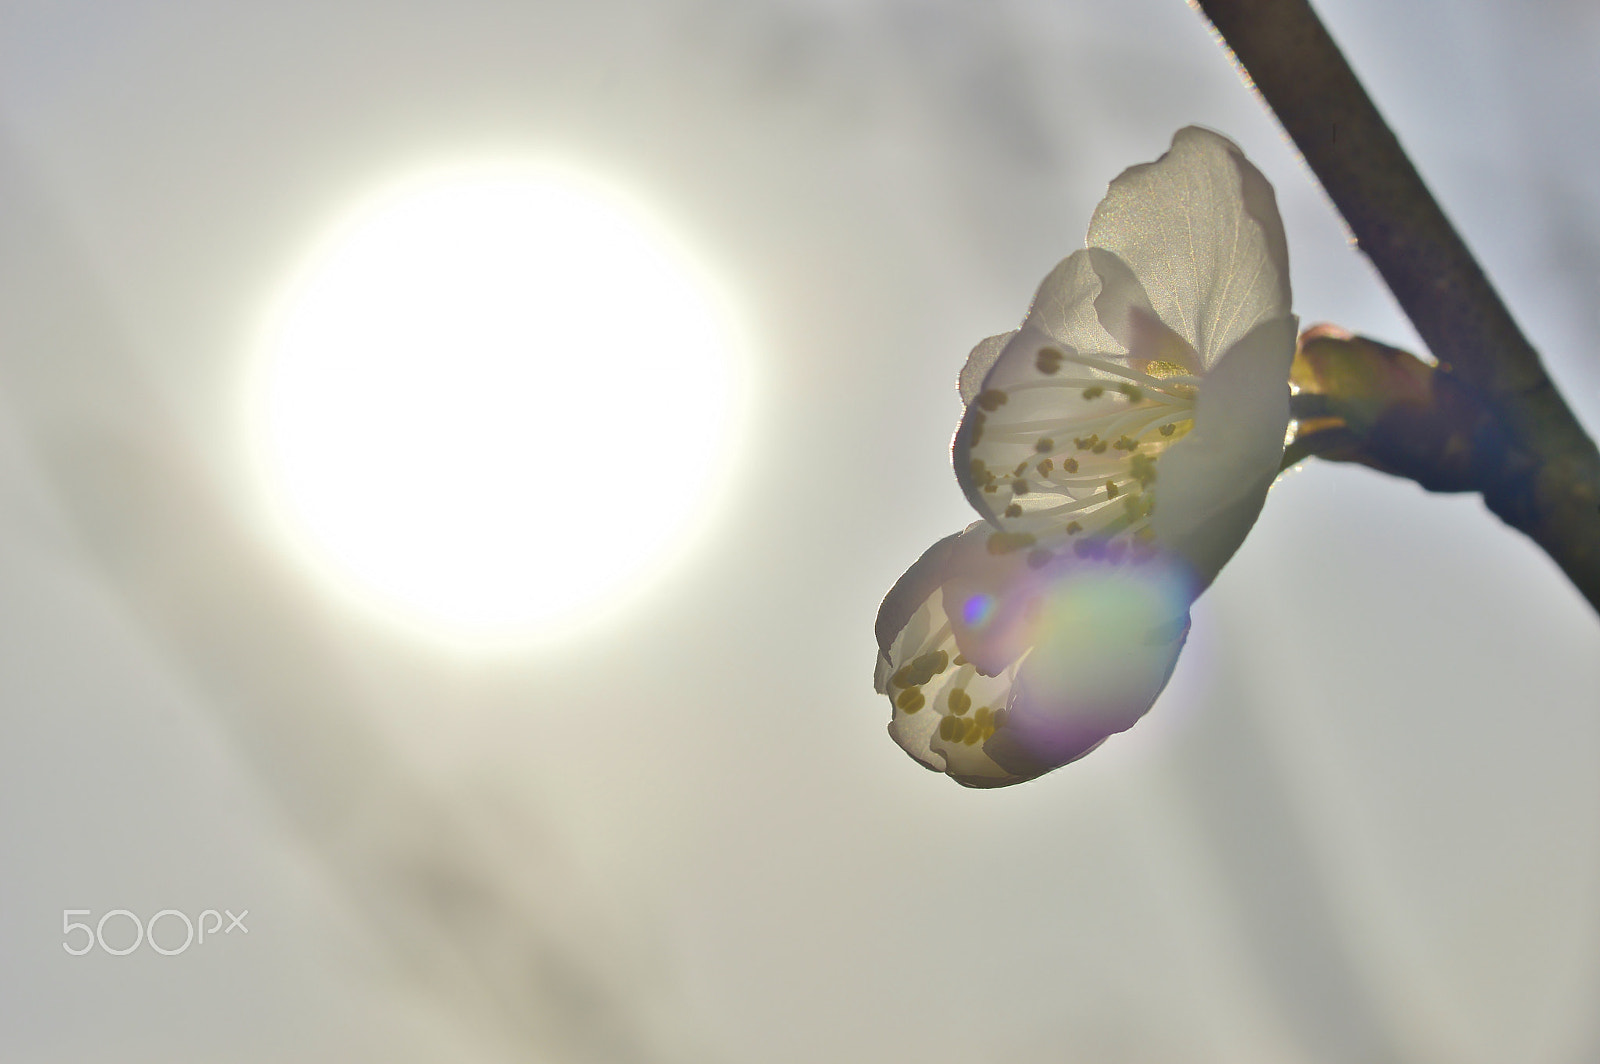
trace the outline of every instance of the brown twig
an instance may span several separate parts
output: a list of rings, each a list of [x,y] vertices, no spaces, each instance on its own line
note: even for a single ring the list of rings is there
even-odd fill
[[[1190,0],[1210,21],[1253,85],[1277,117],[1426,344],[1445,369],[1491,411],[1513,447],[1533,459],[1534,466],[1523,478],[1477,486],[1494,513],[1538,542],[1600,612],[1600,454],[1546,374],[1539,357],[1430,192],[1307,0]]]

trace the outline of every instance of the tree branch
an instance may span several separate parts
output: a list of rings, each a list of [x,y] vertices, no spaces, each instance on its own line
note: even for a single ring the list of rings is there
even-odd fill
[[[1539,357],[1430,192],[1307,0],[1190,0],[1202,11],[1293,141],[1442,368],[1475,394],[1503,427],[1507,440],[1536,463],[1523,480],[1483,492],[1487,505],[1507,523],[1529,535],[1547,551],[1596,610],[1600,612],[1600,454],[1546,374]]]

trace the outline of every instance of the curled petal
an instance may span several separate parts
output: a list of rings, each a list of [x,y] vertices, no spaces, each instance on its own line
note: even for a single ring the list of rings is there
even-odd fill
[[[1104,329],[1125,351],[1128,364],[1139,370],[1198,375],[1205,371],[1196,352],[1185,338],[1160,320],[1143,286],[1127,264],[1109,250],[1091,247],[1085,251],[1100,281],[1100,294],[1094,299],[1094,308]]]
[[[994,732],[997,711],[1008,701],[1016,667],[1010,663],[995,676],[985,676],[962,654],[946,604],[945,578],[972,561],[971,543],[981,544],[981,525],[975,525],[966,532],[939,540],[892,587],[879,612],[876,630],[880,647],[874,687],[889,698],[892,710],[889,734],[909,755],[933,771],[945,772],[964,785],[975,787],[1002,786],[1029,778],[1000,767],[985,753],[983,743]]]
[[[1162,564],[1137,566],[1063,560],[1038,569],[987,551],[988,529],[978,525],[936,544],[899,580],[879,611],[877,689],[892,702],[891,736],[912,758],[971,787],[996,787],[1027,780],[1084,755],[1110,735],[1131,726],[1149,708],[1169,677],[1186,633],[1193,586],[1179,567]]]
[[[1142,282],[1156,315],[1197,351],[1207,368],[1259,324],[1289,314],[1290,294],[1286,241],[1270,184],[1229,139],[1197,127],[1186,127],[1175,135],[1171,149],[1157,161],[1132,167],[1114,180],[1091,220],[1087,244],[1116,253]],[[1121,324],[1114,320],[1106,326],[1115,335]]]
[[[1083,352],[1120,354],[1122,350],[1115,337],[1104,328],[1095,304],[1108,285],[1115,287],[1130,284],[1135,291],[1127,292],[1120,298],[1150,306],[1141,287],[1125,267],[1120,271],[1097,261],[1085,251],[1077,251],[1057,265],[1039,286],[1025,319],[1024,330],[1035,334],[1035,340]]]

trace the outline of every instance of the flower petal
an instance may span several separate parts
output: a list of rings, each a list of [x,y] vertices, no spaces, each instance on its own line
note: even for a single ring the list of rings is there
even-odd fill
[[[1161,463],[1160,505],[1151,517],[1157,541],[1193,566],[1203,586],[1208,585],[1239,546],[1258,515],[1281,459],[1289,416],[1288,372],[1294,353],[1297,319],[1287,316],[1260,324],[1225,354],[1207,376],[1196,403],[1193,430],[1171,447]]]
[[[963,404],[970,404],[979,392],[990,370],[1010,340],[1018,334],[1014,331],[987,338],[973,348],[958,378],[958,391]]]
[[[1163,323],[1151,305],[1148,295],[1130,267],[1115,254],[1104,249],[1091,247],[1085,250],[1100,280],[1101,291],[1094,301],[1095,310],[1103,327],[1126,353],[1126,362],[1144,372],[1157,365],[1163,372],[1199,375],[1205,370],[1195,350],[1184,337]]]
[[[984,544],[990,530],[979,524],[933,545],[896,584],[879,612],[877,689],[888,696],[892,705],[891,736],[917,761],[970,787],[993,787],[1019,783],[1080,757],[1113,733],[1128,728],[1149,708],[1169,677],[1186,633],[1194,586],[1180,566],[1161,562],[1119,566],[1071,558],[1037,569],[989,552]]]
[[[1286,241],[1271,185],[1230,140],[1208,130],[1187,126],[1174,136],[1172,148],[1157,161],[1132,167],[1114,180],[1091,220],[1087,244],[1116,253],[1139,279],[1157,315],[1199,353],[1203,365],[1208,368],[1257,325],[1289,314],[1290,296]],[[1126,328],[1114,316],[1106,326],[1114,336]]]
[[[952,446],[956,476],[973,507],[997,524],[1012,495],[975,470],[1011,471],[1034,455],[1039,434],[1029,432],[1028,425],[1071,421],[1082,400],[1083,379],[1098,381],[1109,376],[1105,371],[1062,361],[1084,348],[1097,354],[1120,353],[1120,346],[1100,325],[1093,303],[1102,293],[1102,282],[1087,251],[1078,251],[1056,267],[1040,287],[1022,329],[983,342],[969,357],[962,388],[967,407]],[[968,395],[968,373],[986,360],[991,363],[978,391]],[[1006,340],[998,354],[992,354],[994,341]]]
[[[1014,662],[990,677],[964,658],[946,609],[945,581],[964,559],[968,567],[976,556],[969,548],[975,543],[981,551],[981,538],[982,524],[936,542],[898,581],[879,610],[877,633],[880,651],[875,678],[876,689],[889,697],[893,709],[888,733],[908,754],[931,770],[945,772],[964,785],[978,787],[1002,786],[1025,779],[997,765],[984,751],[983,740],[993,733],[994,711],[1006,706],[1015,670]]]
[[[1039,286],[1024,321],[1024,330],[1036,333],[1036,339],[1081,352],[1101,354],[1121,354],[1122,346],[1104,328],[1094,305],[1108,283],[1088,251],[1081,249],[1060,262]],[[1114,285],[1131,281],[1136,289],[1138,285],[1131,271],[1108,270]],[[1141,289],[1127,294],[1122,298],[1150,306]]]
[[[1111,566],[1072,562],[1047,575],[1050,584],[1036,626],[1035,646],[1018,673],[1004,726],[986,745],[986,753],[999,766],[1021,776],[1034,776],[1081,758],[1113,734],[1128,729],[1147,712],[1169,680],[1189,630],[1188,608],[1194,596],[1194,585],[1181,565],[1160,561],[1151,564]]]

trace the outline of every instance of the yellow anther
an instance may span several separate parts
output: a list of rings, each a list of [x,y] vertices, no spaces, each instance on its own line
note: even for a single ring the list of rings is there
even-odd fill
[[[966,745],[974,745],[983,738],[983,729],[968,722],[964,727],[961,741]]]
[[[1025,480],[1019,478],[1012,481],[1011,486],[1014,495],[1020,495],[1027,494],[1030,490]]]
[[[1126,435],[1122,435],[1117,442],[1117,446],[1121,449],[1131,452],[1135,451],[1138,446],[1138,442]]]
[[[982,728],[990,722],[991,710],[985,706],[977,709],[972,718],[975,724]]]
[[[1011,473],[1012,477],[1017,477],[1023,475],[1027,467],[1027,460],[1020,461]]]
[[[987,541],[988,552],[995,555],[1001,555],[1032,546],[1035,542],[1035,537],[1031,534],[1024,532],[1001,531],[990,535]]]
[[[976,401],[982,409],[991,412],[1007,402],[1007,396],[1004,391],[997,389],[988,389],[979,394]]]
[[[1160,426],[1158,430],[1161,435],[1166,436],[1171,436],[1175,430],[1175,423],[1167,423]]]
[[[1079,469],[1079,464],[1076,458],[1068,457],[1063,460],[1062,465],[1063,470],[1068,473],[1076,473]]]
[[[896,706],[907,713],[914,713],[926,704],[924,695],[920,689],[915,687],[902,692],[895,701]]]
[[[1138,386],[1126,383],[1119,384],[1119,389],[1131,402],[1139,402],[1143,397],[1143,392]]]
[[[943,672],[949,666],[949,656],[944,650],[926,652],[917,657],[897,671],[891,679],[893,685],[909,689],[902,693],[902,698],[913,689],[928,682],[934,676]]]
[[[1035,445],[1035,450],[1041,454],[1049,454],[1055,447],[1053,439],[1046,437],[1038,440]]]
[[[911,662],[910,666],[920,678],[914,681],[918,684],[925,683],[934,676],[940,674],[949,666],[949,655],[943,649],[922,654]]]
[[[1096,454],[1101,454],[1105,452],[1108,445],[1104,440],[1096,443],[1089,449]]]
[[[1019,504],[1013,503],[1008,505],[1003,515],[1008,518],[1016,518],[1021,516],[1023,512],[1022,508]]]
[[[953,734],[956,718],[946,716],[941,719],[939,727],[939,734],[940,738],[949,741],[953,736]]]
[[[967,659],[965,659],[964,655],[958,654],[953,660],[953,664],[958,667],[967,664]]]
[[[1064,356],[1061,352],[1053,348],[1046,347],[1039,350],[1036,357],[1036,367],[1041,374],[1052,375],[1059,371]]]
[[[1082,395],[1085,400],[1092,400],[1097,398],[1104,394],[1104,387],[1096,384],[1083,389]]]
[[[1116,499],[1120,493],[1117,485],[1114,480],[1109,479],[1105,481],[1105,490],[1109,499]]]
[[[1039,462],[1036,467],[1038,473],[1042,476],[1048,476],[1054,469],[1053,459],[1047,458]]]
[[[964,714],[971,705],[971,699],[967,692],[961,688],[951,690],[948,701],[950,712],[958,716]]]
[[[1069,535],[1074,535],[1082,531],[1082,526],[1078,521],[1074,520],[1068,522],[1065,527],[1065,532]]]

